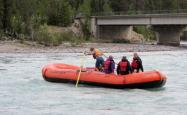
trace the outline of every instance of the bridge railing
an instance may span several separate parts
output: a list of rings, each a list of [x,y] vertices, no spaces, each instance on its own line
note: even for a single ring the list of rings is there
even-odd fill
[[[121,12],[101,12],[93,13],[90,15],[95,16],[108,16],[123,15],[136,15],[147,14],[151,14],[149,15],[154,14],[187,14],[187,9],[177,9],[175,10],[157,10],[147,11],[149,10],[145,11],[139,10],[135,11],[137,10],[128,11],[124,12],[125,11]]]

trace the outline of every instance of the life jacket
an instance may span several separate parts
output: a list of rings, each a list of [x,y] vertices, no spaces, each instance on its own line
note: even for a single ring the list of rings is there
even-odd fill
[[[102,56],[102,52],[100,51],[98,50],[100,49],[94,49],[94,55],[95,57],[99,57]]]
[[[132,67],[136,69],[138,68],[138,64],[136,59],[133,58],[133,60],[131,64]]]
[[[107,59],[104,63],[104,70],[109,70],[111,62],[109,62],[111,61]]]
[[[128,62],[123,62],[122,60],[119,64],[120,67],[120,71],[126,71],[127,69]]]

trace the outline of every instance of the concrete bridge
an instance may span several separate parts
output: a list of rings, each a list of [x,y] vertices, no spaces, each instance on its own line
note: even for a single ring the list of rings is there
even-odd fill
[[[105,38],[110,39],[123,39],[127,36],[125,35],[123,35],[129,31],[132,31],[131,27],[134,26],[143,25],[147,25],[151,27],[157,34],[156,35],[158,44],[171,45],[176,45],[176,46],[180,45],[180,35],[183,31],[185,28],[187,24],[187,14],[153,14],[149,15],[147,14],[143,14],[141,15],[130,15],[132,16],[127,15],[119,16],[121,15],[111,16],[92,16],[91,19],[91,30],[93,35],[97,38],[101,38],[101,39]]]

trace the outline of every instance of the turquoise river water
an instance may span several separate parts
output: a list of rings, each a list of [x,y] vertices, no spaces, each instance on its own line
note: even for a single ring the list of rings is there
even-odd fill
[[[167,115],[165,114],[174,115],[187,115],[187,50],[182,51],[156,52],[145,52],[139,53],[142,59],[145,70],[151,70],[156,69],[166,74],[168,79],[165,86],[161,88],[145,89],[116,89],[96,87],[84,85],[80,85],[76,89],[74,84],[53,83],[47,82],[42,78],[41,70],[44,65],[50,63],[65,63],[69,64],[80,65],[80,59],[84,58],[84,66],[90,67],[94,65],[94,61],[91,56],[82,57],[81,54],[75,53],[76,54],[63,53],[55,54],[45,53],[41,54],[41,53],[24,54],[20,53],[16,54],[10,53],[1,53],[0,56],[0,115]],[[117,63],[120,60],[121,56],[126,55],[130,61],[132,57],[132,53],[112,53]]]

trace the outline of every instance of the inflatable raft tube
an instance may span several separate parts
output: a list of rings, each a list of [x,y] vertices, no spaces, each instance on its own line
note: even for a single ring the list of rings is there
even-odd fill
[[[97,86],[107,87],[114,88],[152,88],[161,87],[165,85],[167,79],[165,75],[158,71],[151,71],[136,73],[125,75],[107,74],[100,72],[94,71],[94,69],[92,68],[83,68],[81,72],[80,79],[79,83]],[[71,65],[63,64],[49,64],[45,66],[44,66],[42,70],[42,73],[43,77],[46,81],[53,82],[71,83],[75,83],[76,82],[80,67]]]

